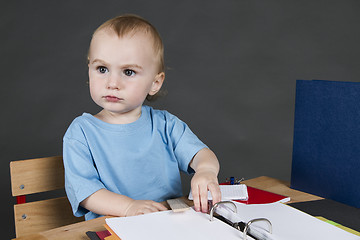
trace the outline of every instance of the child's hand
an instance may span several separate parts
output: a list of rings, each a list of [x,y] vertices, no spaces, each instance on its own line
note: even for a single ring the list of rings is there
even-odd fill
[[[154,201],[148,200],[133,200],[126,209],[125,216],[132,216],[144,214],[148,213],[161,211],[168,210],[165,206],[160,203]]]
[[[196,172],[191,181],[191,189],[193,197],[194,206],[196,211],[201,211],[207,214],[208,210],[208,190],[211,192],[213,204],[217,203],[217,202],[221,201],[221,194],[219,184],[218,185],[217,173],[210,170],[202,170],[197,172]]]

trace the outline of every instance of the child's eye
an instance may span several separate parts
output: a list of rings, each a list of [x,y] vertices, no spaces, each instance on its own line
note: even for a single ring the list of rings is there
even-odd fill
[[[134,76],[136,72],[133,70],[129,69],[125,69],[124,72],[125,75],[128,76]]]
[[[98,68],[97,66],[97,71],[103,74],[109,71],[108,70],[107,68],[103,66],[99,66]]]

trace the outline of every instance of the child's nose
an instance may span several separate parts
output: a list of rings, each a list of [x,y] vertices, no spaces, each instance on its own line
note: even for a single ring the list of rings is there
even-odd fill
[[[116,74],[109,74],[109,76],[107,82],[107,88],[110,89],[118,89],[122,88],[122,82],[120,76],[119,76]]]

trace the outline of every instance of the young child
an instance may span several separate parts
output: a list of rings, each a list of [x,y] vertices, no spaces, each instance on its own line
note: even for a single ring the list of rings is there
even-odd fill
[[[211,192],[214,204],[221,199],[217,176],[219,169],[219,163],[214,153],[192,133],[188,126],[172,114],[143,105],[144,99],[156,96],[165,79],[162,41],[157,31],[149,22],[135,15],[123,15],[107,21],[94,32],[90,45],[88,56],[90,94],[94,102],[103,109],[95,115],[85,113],[75,119],[68,128],[63,140],[63,153],[65,172],[65,188],[75,216],[84,216],[88,220],[102,215],[129,216],[167,210],[160,202],[182,196],[180,172],[195,173],[191,181],[191,186],[195,210],[204,212],[208,210],[207,191]]]

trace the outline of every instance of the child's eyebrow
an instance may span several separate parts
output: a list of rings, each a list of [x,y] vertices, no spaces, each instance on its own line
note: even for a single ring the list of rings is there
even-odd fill
[[[126,65],[121,65],[121,68],[136,68],[142,70],[143,68],[143,67],[137,64],[124,64]],[[95,59],[89,63],[92,63],[90,64],[99,63],[104,65],[108,65],[106,64],[108,63],[100,59]]]
[[[121,66],[121,68],[134,68],[143,69],[143,67],[139,65],[135,64],[128,64]]]
[[[89,63],[92,63],[90,64],[98,63],[106,65],[107,63],[104,61],[100,59],[95,59]]]

